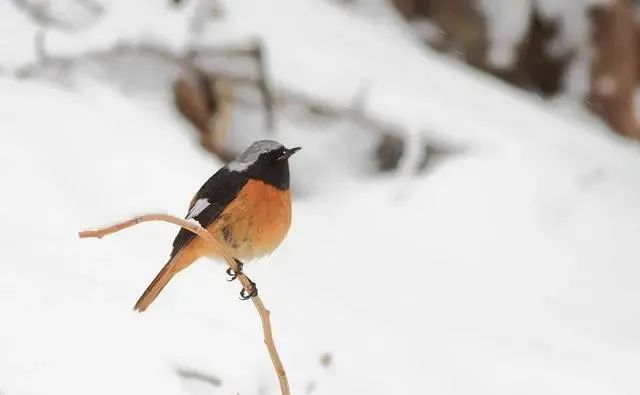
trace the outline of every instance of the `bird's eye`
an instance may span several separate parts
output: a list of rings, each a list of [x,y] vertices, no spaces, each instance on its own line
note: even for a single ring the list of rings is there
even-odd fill
[[[286,149],[282,148],[280,149],[279,149],[271,151],[270,156],[272,163],[276,163],[277,162],[281,159],[285,152],[283,151]]]

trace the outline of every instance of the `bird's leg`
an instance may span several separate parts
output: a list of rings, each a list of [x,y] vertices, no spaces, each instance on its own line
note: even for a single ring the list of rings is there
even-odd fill
[[[247,279],[251,285],[251,288],[248,290],[244,288],[240,291],[240,300],[247,300],[253,297],[258,295],[258,291],[256,285],[252,280],[247,277]],[[227,268],[226,273],[230,277],[226,280],[231,281],[235,280],[238,276],[243,274],[243,269],[244,263],[234,257],[234,260],[238,267],[238,272],[234,271],[231,267]]]
[[[238,267],[238,272],[235,272],[231,267],[227,268],[226,272],[230,277],[226,280],[230,282],[235,280],[238,276],[238,275],[242,274],[242,270],[244,265],[241,261],[235,258],[234,259]]]
[[[240,299],[243,300],[247,300],[258,295],[258,290],[255,283],[251,279],[247,278],[251,285],[251,289],[247,291],[244,287],[240,292]]]

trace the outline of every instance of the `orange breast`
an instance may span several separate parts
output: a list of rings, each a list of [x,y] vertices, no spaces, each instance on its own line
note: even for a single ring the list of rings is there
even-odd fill
[[[224,242],[231,253],[240,260],[250,260],[270,253],[279,246],[288,232],[291,222],[291,199],[289,190],[283,191],[257,180],[249,180],[233,202],[228,205],[217,220],[207,228],[220,242]]]

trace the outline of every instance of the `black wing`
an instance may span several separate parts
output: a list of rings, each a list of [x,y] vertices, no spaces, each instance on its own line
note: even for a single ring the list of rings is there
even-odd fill
[[[225,166],[219,170],[205,182],[196,194],[191,203],[190,210],[186,217],[188,219],[195,219],[201,226],[205,228],[214,222],[224,210],[228,204],[232,202],[245,185],[248,179],[239,172],[230,172]],[[194,233],[182,227],[173,242],[172,258],[177,253],[196,237]],[[207,199],[202,201],[198,203],[201,199]],[[199,210],[194,210],[197,206]]]

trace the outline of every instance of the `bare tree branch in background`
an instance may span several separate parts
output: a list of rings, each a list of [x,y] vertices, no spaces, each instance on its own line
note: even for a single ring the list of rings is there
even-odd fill
[[[31,78],[46,70],[59,69],[68,74],[69,70],[78,64],[105,61],[128,55],[145,55],[155,57],[180,69],[184,75],[174,82],[173,90],[176,107],[198,132],[203,147],[224,162],[232,160],[236,155],[226,147],[231,113],[234,106],[241,106],[264,109],[267,130],[275,124],[275,113],[297,108],[308,115],[346,121],[379,135],[379,147],[374,154],[379,171],[396,169],[405,149],[404,139],[407,133],[402,127],[371,116],[362,105],[361,98],[354,103],[342,105],[287,90],[274,91],[269,82],[264,53],[260,42],[256,41],[247,46],[211,47],[195,46],[179,54],[158,44],[148,43],[126,44],[120,43],[108,49],[91,51],[71,56],[48,55],[44,49],[38,61],[24,66],[14,72],[20,78]],[[210,70],[199,65],[202,61],[212,57],[252,59],[256,67],[256,76],[239,75]],[[235,86],[247,86],[257,89],[262,101],[258,104],[233,95]],[[425,143],[425,152],[452,152],[451,148]]]
[[[70,69],[79,64],[95,61],[104,61],[122,56],[138,54],[157,57],[180,68],[188,69],[192,69],[192,64],[187,57],[176,54],[165,48],[159,45],[146,43],[131,45],[122,43],[118,43],[111,48],[104,50],[98,50],[90,51],[74,55],[52,55],[47,53],[43,58],[35,62],[23,65],[15,70],[14,73],[18,78],[32,78],[36,76],[40,73],[52,69],[60,69],[66,72]]]
[[[361,103],[358,102],[351,105],[342,105],[334,103],[318,98],[314,98],[303,94],[290,91],[280,91],[275,99],[276,107],[300,107],[311,115],[340,119],[345,119],[353,123],[366,129],[369,129],[377,133],[384,134],[398,129],[398,127],[370,116],[362,107]]]
[[[202,146],[223,161],[228,162],[234,158],[235,154],[224,148],[228,141],[231,116],[234,104],[233,89],[233,84],[239,82],[243,78],[227,76],[219,73],[206,73],[200,68],[193,66],[191,72],[178,79],[174,85],[174,97],[177,108],[187,118],[200,134]],[[251,58],[256,67],[256,78],[246,80],[258,89],[261,95],[267,130],[272,132],[275,124],[274,99],[268,80],[263,47],[259,41],[255,41],[247,50],[242,48],[225,51],[228,56],[231,52],[237,56],[247,56]],[[190,58],[194,59],[207,56],[218,55],[213,48],[195,48],[190,51]]]
[[[144,55],[156,57],[181,69],[183,74],[174,84],[174,95],[176,104],[180,112],[187,118],[200,134],[203,147],[226,163],[236,155],[224,148],[232,106],[232,85],[237,83],[254,85],[261,94],[266,130],[272,130],[275,123],[275,109],[274,98],[267,73],[263,47],[260,41],[255,41],[246,47],[213,47],[195,46],[179,53],[157,44],[151,43],[126,44],[119,43],[108,49],[91,51],[65,56],[48,54],[44,45],[44,32],[36,36],[37,61],[23,66],[14,71],[17,78],[30,78],[45,70],[58,69],[66,73],[75,66],[83,63],[104,61],[130,55]],[[213,57],[234,58],[249,58],[256,66],[256,77],[237,76],[205,71],[197,64],[202,60]]]
[[[214,77],[221,77],[228,81],[235,83],[247,84],[257,87],[261,95],[262,105],[265,115],[265,125],[268,131],[272,131],[275,127],[275,111],[274,96],[270,81],[269,74],[265,57],[265,47],[260,40],[255,40],[246,48],[236,48],[232,47],[224,48],[196,47],[192,49],[192,53],[197,55],[198,58],[217,57],[246,57],[251,58],[256,68],[255,73],[255,78],[229,75],[212,71],[209,73]]]
[[[45,31],[41,28],[36,34],[34,38],[34,47],[36,60],[40,62],[44,61],[47,56],[45,45],[45,39],[46,35]]]
[[[275,121],[273,101],[273,97],[271,93],[270,85],[268,79],[268,73],[265,59],[264,46],[258,43],[254,47],[253,55],[256,60],[258,79],[257,83],[263,99],[263,104],[265,111],[267,128],[272,131],[275,127]]]
[[[183,368],[177,368],[176,372],[178,376],[184,379],[197,380],[208,384],[214,387],[220,387],[222,384],[222,380],[219,378],[196,370]]]
[[[79,27],[76,23],[57,16],[51,10],[51,3],[47,1],[21,0],[12,0],[13,4],[32,19],[34,23],[43,28],[52,28],[67,31],[74,31]],[[97,18],[103,14],[105,10],[103,6],[98,2],[93,0],[75,0],[75,4],[93,19]]]

